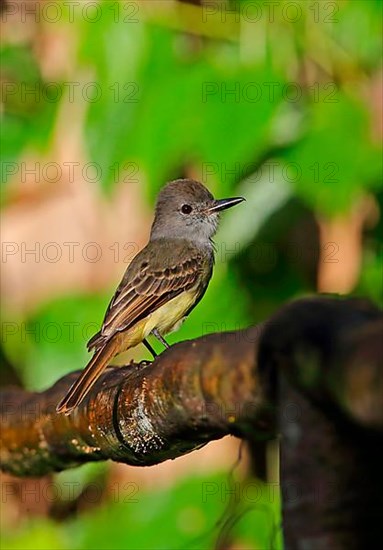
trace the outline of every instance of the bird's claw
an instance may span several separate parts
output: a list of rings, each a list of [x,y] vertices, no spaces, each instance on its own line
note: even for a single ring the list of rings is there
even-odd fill
[[[139,367],[145,367],[151,364],[154,361],[146,360],[141,360],[138,364]]]

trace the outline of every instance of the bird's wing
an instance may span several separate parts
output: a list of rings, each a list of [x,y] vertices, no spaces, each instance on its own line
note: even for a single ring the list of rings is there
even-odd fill
[[[108,307],[101,330],[101,336],[108,339],[115,333],[126,330],[155,311],[169,300],[175,297],[185,290],[192,288],[198,282],[198,276],[203,267],[203,258],[199,253],[180,262],[176,266],[160,269],[151,267],[150,262],[143,261],[138,272],[133,278],[129,277],[129,270],[119,286]]]

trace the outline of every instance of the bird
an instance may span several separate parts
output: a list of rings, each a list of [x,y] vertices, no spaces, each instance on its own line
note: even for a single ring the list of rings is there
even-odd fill
[[[165,348],[169,347],[163,336],[177,329],[202,298],[207,288],[213,272],[215,248],[213,238],[217,230],[220,212],[244,201],[243,196],[216,200],[204,184],[192,179],[177,179],[166,184],[160,191],[156,202],[155,213],[148,244],[133,258],[107,308],[100,331],[91,338],[87,345],[88,350],[93,352],[93,356],[55,409],[59,413],[70,414],[81,402],[111,360],[117,355],[143,342],[155,359],[156,353],[146,338],[151,334],[157,338]]]

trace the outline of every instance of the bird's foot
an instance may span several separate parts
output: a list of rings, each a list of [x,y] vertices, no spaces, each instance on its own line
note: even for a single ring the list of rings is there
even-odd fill
[[[137,364],[139,368],[145,367],[148,366],[153,363],[153,361],[147,360],[142,360]]]
[[[151,332],[162,344],[166,349],[170,348],[169,344],[168,344],[164,338],[155,327]]]
[[[145,367],[151,364],[152,362],[153,361],[146,360],[142,360],[138,362],[133,359],[131,359],[129,363],[129,367],[134,367],[132,368],[139,369]]]

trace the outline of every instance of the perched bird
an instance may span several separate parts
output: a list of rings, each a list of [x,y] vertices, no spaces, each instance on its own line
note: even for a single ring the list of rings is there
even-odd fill
[[[57,412],[68,414],[79,404],[113,357],[142,342],[155,357],[156,353],[146,339],[152,333],[165,347],[169,347],[163,336],[179,327],[182,322],[204,295],[211,277],[214,263],[214,245],[212,239],[217,229],[220,212],[243,201],[242,197],[215,200],[211,193],[199,182],[189,179],[180,179],[168,183],[159,193],[149,242],[134,258],[128,267],[107,309],[101,329],[88,343],[88,349],[93,351],[94,355],[57,407]]]

